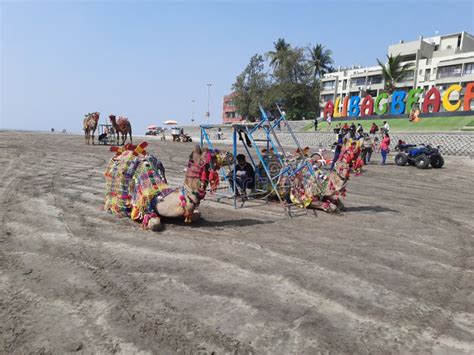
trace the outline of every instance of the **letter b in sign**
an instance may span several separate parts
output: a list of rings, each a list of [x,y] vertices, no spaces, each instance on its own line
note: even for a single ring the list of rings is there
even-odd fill
[[[349,116],[358,116],[360,112],[359,104],[360,102],[360,97],[358,96],[354,96],[350,98],[349,107]]]
[[[403,91],[396,91],[392,94],[391,113],[393,115],[402,114],[405,110],[405,104],[403,101],[404,97],[405,99],[406,93]]]

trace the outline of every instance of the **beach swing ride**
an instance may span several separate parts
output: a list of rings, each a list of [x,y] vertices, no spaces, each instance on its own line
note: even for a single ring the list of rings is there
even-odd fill
[[[306,184],[305,180],[310,177],[316,179],[317,173],[313,168],[311,160],[305,158],[299,142],[288,123],[284,112],[276,105],[280,114],[278,118],[271,120],[261,105],[260,108],[261,118],[259,122],[246,124],[242,123],[232,125],[232,146],[233,164],[228,164],[228,168],[221,168],[220,173],[221,181],[228,182],[213,193],[215,200],[219,202],[224,199],[232,199],[234,208],[243,207],[248,200],[260,201],[264,204],[268,203],[271,198],[280,202],[288,216],[292,218],[292,207],[307,207],[308,201],[301,201],[294,194],[289,199],[288,189],[297,184]],[[240,194],[238,190],[239,183],[237,173],[237,157],[240,144],[255,173],[255,186],[250,193]],[[201,147],[214,148],[211,131],[220,127],[215,125],[201,125]],[[282,145],[280,137],[282,125],[292,139],[290,145],[297,147],[296,151],[302,154],[292,154]],[[240,199],[243,201],[238,205]]]

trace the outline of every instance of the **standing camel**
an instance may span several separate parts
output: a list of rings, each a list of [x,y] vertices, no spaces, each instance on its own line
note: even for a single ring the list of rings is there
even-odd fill
[[[111,115],[109,116],[112,126],[113,126],[116,133],[116,142],[119,143],[119,134],[121,134],[122,138],[122,145],[124,145],[127,138],[127,134],[128,132],[130,138],[130,142],[133,143],[132,138],[132,130],[131,125],[127,117],[120,117],[117,121],[115,115]]]
[[[83,127],[85,134],[85,140],[86,144],[90,144],[90,139],[92,135],[92,144],[95,145],[94,139],[94,135],[98,125],[99,117],[100,113],[98,112],[93,112],[95,113],[90,113],[86,115],[83,121]]]

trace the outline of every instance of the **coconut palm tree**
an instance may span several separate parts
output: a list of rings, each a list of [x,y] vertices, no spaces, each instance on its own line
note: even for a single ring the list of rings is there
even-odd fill
[[[270,58],[270,66],[271,66],[276,70],[282,65],[285,59],[287,52],[291,47],[289,43],[288,43],[282,38],[278,38],[277,42],[273,42],[275,50],[267,52],[267,57]]]
[[[413,72],[413,63],[406,63],[402,65],[402,59],[400,55],[393,56],[393,55],[387,56],[387,63],[383,64],[378,58],[377,61],[382,69],[382,74],[384,79],[385,85],[385,89],[390,93],[392,93],[396,87],[396,84],[403,81],[407,76]]]
[[[316,81],[317,78],[321,78],[325,74],[333,70],[332,66],[333,62],[332,57],[331,59],[332,54],[331,50],[327,49],[321,44],[317,44],[313,47],[308,47],[309,55],[309,64],[312,70],[313,74],[313,79]]]

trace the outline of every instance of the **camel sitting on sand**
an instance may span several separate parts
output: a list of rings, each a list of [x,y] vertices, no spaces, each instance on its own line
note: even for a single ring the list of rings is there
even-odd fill
[[[129,134],[131,144],[132,142],[133,144],[132,137],[132,130],[131,125],[127,117],[119,117],[117,121],[115,115],[110,115],[109,117],[111,123],[115,130],[116,134],[116,141],[118,144],[119,140],[119,134],[121,134],[122,138],[122,145],[124,145],[127,138],[127,134]]]
[[[350,147],[343,150],[337,162],[333,171],[325,172],[318,169],[314,161],[310,158],[309,149],[307,147],[302,150],[298,149],[289,157],[294,160],[295,166],[302,166],[307,160],[313,167],[314,173],[310,172],[307,168],[302,169],[296,174],[291,177],[285,175],[281,177],[278,183],[278,193],[284,200],[289,201],[300,208],[318,209],[328,212],[339,212],[344,210],[344,205],[340,199],[341,196],[344,197],[346,192],[346,186],[349,180],[351,171],[360,169],[359,148]],[[274,176],[280,173],[282,168],[281,162],[277,155],[272,153],[268,157],[268,161],[270,173]],[[263,170],[263,166],[260,164],[258,169]]]
[[[115,151],[116,155],[111,159],[104,174],[106,179],[105,210],[123,216],[127,216],[134,220],[142,223],[143,228],[155,231],[161,229],[161,217],[184,218],[186,223],[198,220],[201,215],[197,209],[201,200],[205,198],[207,188],[210,183],[211,191],[216,189],[219,181],[218,170],[225,161],[227,155],[217,151],[196,147],[190,156],[183,185],[179,188],[172,188],[167,184],[164,167],[158,159],[144,150],[148,143],[144,142],[137,146],[128,144],[124,147],[111,147],[111,151]]]
[[[85,140],[86,144],[90,144],[90,139],[92,135],[92,142],[93,146],[95,144],[94,139],[94,135],[97,128],[100,113],[98,112],[93,112],[95,113],[90,113],[85,115],[85,117],[83,121],[83,127],[85,134]]]

